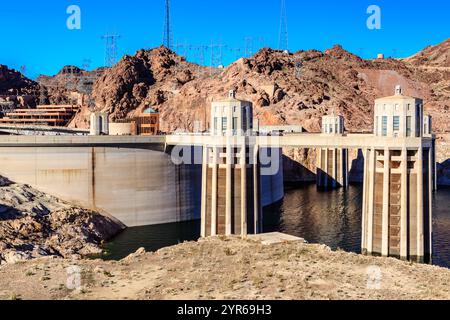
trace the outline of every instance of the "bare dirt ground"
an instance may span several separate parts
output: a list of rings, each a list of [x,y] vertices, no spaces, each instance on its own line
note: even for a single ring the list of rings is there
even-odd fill
[[[195,242],[185,243],[153,253],[138,252],[121,261],[108,262],[97,260],[73,261],[55,258],[45,258],[2,266],[0,270],[0,299],[193,299],[197,300],[210,299],[450,299],[450,270],[428,265],[420,265],[389,258],[369,257],[340,251],[333,252],[325,246],[306,244],[302,242],[290,242],[268,245],[252,240],[243,240],[235,238],[211,238]],[[75,265],[79,268],[79,283],[75,281],[69,268]],[[68,284],[79,284],[76,289],[68,289]]]

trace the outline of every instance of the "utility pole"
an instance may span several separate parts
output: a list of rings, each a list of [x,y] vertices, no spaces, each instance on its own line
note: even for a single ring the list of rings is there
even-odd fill
[[[40,86],[39,105],[45,105],[46,103],[45,87],[41,84]]]
[[[165,0],[165,13],[164,20],[163,39],[163,45],[168,48],[172,50],[172,34],[171,27],[170,8],[170,0]]]
[[[120,37],[120,35],[114,34],[107,34],[101,37],[103,38],[101,39],[105,40],[105,66],[107,67],[111,67],[115,65],[117,61],[117,41]]]
[[[213,39],[210,45],[209,46],[210,51],[211,49],[210,56],[210,74],[212,77],[213,71],[213,69],[216,68],[223,67],[223,49],[225,45],[221,43],[215,43]]]
[[[280,50],[289,50],[288,31],[287,11],[286,0],[281,0],[281,9],[280,22],[279,37],[279,41],[278,46]]]
[[[244,38],[245,44],[245,56],[246,58],[250,58],[253,54],[253,38],[251,37],[246,37]]]
[[[82,69],[85,71],[89,71],[91,63],[92,62],[91,59],[85,58],[84,60],[83,58],[82,65]]]

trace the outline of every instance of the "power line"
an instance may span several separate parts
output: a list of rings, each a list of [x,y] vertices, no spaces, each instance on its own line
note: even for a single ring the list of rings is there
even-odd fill
[[[288,31],[287,11],[286,0],[281,0],[281,7],[280,22],[279,37],[279,41],[278,46],[280,50],[289,50]]]
[[[120,37],[120,35],[114,34],[107,34],[101,37],[103,38],[101,39],[105,40],[105,66],[110,67],[114,66],[116,64],[117,60],[117,41]]]
[[[165,0],[165,15],[164,20],[163,39],[163,45],[170,49],[172,49],[172,35],[171,26],[170,7],[170,0]]]
[[[246,58],[250,58],[253,54],[253,38],[251,37],[246,37],[244,38],[245,44],[245,56]]]

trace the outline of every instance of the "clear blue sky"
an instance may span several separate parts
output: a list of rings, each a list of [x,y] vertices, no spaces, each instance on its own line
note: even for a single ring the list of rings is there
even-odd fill
[[[33,78],[40,74],[55,74],[63,65],[72,64],[81,66],[84,58],[92,60],[91,67],[97,67],[104,64],[105,51],[101,36],[107,32],[118,32],[122,37],[118,43],[119,55],[134,54],[137,49],[157,46],[162,43],[164,0],[3,0],[0,9],[0,63],[16,69],[26,65],[26,75]],[[323,50],[339,43],[345,48],[366,58],[374,57],[379,52],[400,57],[408,56],[431,44],[436,44],[450,37],[450,0],[395,0],[339,0],[286,0],[289,29],[289,47],[291,51],[311,49]],[[276,48],[278,43],[280,0],[172,0],[173,40],[193,45],[210,44],[213,38],[231,48],[245,48],[245,37],[252,37],[254,52],[263,44]],[[373,3],[381,8],[382,30],[370,30],[366,27],[367,9]],[[81,9],[81,30],[69,30],[66,26],[68,5],[78,5]],[[237,56],[228,49],[224,49],[224,65],[229,63]],[[192,49],[188,59],[198,61],[198,55]]]

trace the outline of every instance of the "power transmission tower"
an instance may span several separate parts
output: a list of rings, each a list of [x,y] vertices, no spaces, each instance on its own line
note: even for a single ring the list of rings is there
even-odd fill
[[[170,0],[165,0],[165,14],[164,21],[163,40],[163,45],[170,49],[172,49],[172,35],[171,26],[170,7]]]
[[[85,58],[84,60],[83,58],[82,65],[82,69],[85,71],[89,71],[92,60],[87,58]]]
[[[253,38],[251,37],[246,37],[244,38],[245,44],[245,56],[246,58],[250,58],[253,54]]]
[[[210,50],[210,76],[219,71],[218,68],[223,68],[223,50],[226,46],[224,44],[220,43],[216,43],[215,44],[214,39],[209,46],[208,46]]]
[[[41,83],[40,87],[39,104],[40,105],[45,105],[46,103],[46,99],[45,88]]]
[[[286,4],[286,0],[281,0],[281,9],[280,22],[279,39],[279,43],[278,45],[280,50],[289,50],[288,31],[287,10]]]
[[[195,58],[194,58],[197,63],[198,64],[196,74],[197,72],[197,77],[203,77],[205,74],[205,58],[206,52],[209,48],[208,46],[204,45],[200,45],[198,46],[190,46],[190,49],[194,50],[194,54]]]
[[[107,34],[101,37],[103,38],[101,39],[105,40],[105,66],[110,67],[114,66],[116,64],[117,60],[117,41],[120,37],[120,35],[114,34]]]
[[[65,68],[63,75],[63,79],[65,88],[69,90],[74,90],[76,86],[76,82],[77,82],[79,76],[78,72],[74,66],[69,66]]]

